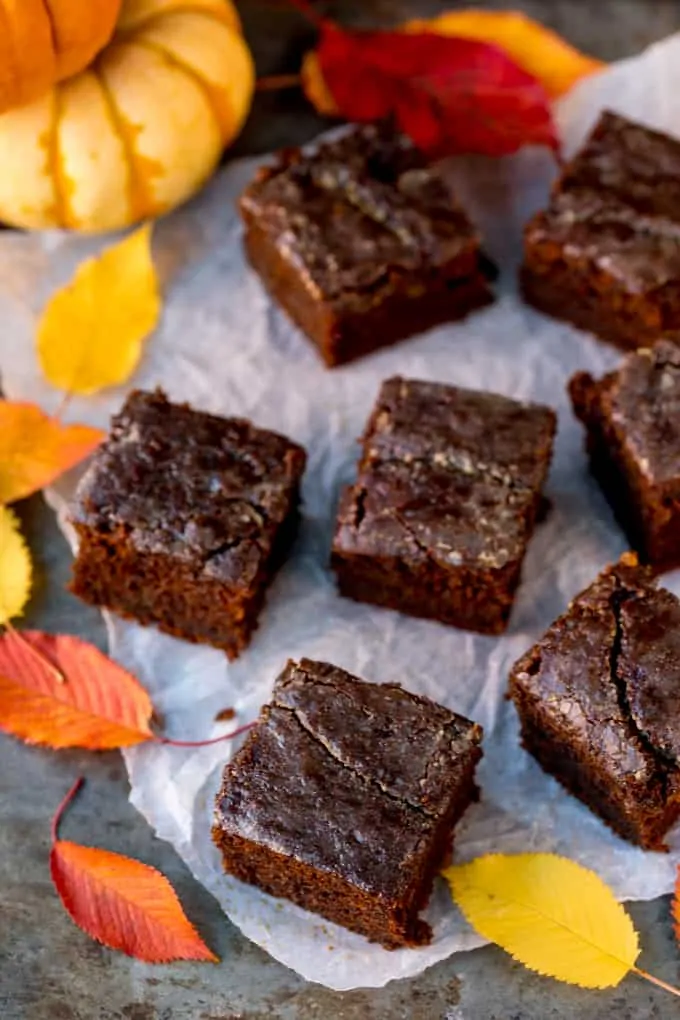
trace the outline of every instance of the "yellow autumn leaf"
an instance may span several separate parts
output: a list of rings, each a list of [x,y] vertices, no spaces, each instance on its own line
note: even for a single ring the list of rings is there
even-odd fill
[[[567,91],[581,78],[603,67],[603,63],[579,52],[556,33],[520,12],[464,9],[444,13],[431,19],[411,20],[394,29],[412,34],[431,33],[471,39],[496,45],[523,69],[540,80],[549,95],[555,98]],[[327,86],[315,51],[310,51],[304,57],[301,72],[302,86],[307,97],[319,113],[328,116],[337,116],[339,112],[334,99]]]
[[[146,225],[94,258],[87,260],[78,269],[71,283],[52,297],[45,309],[38,328],[37,343],[40,364],[47,379],[53,385],[70,393],[90,395],[103,388],[120,384],[126,381],[135,369],[141,356],[143,342],[156,326],[161,309],[158,281],[151,254],[151,225]]]
[[[427,32],[470,39],[495,44],[523,69],[541,81],[549,95],[554,98],[569,90],[579,79],[604,67],[602,62],[581,53],[550,29],[519,11],[494,11],[471,9],[443,12],[433,19],[408,21],[402,28],[409,33]]]
[[[469,922],[481,935],[500,946],[528,968],[544,975],[587,988],[604,988],[618,985],[634,965],[639,953],[638,937],[630,918],[608,887],[595,873],[566,858],[549,853],[510,855],[493,854],[478,858],[467,864],[451,866],[442,873],[450,885],[453,898]]]
[[[12,511],[0,505],[0,625],[4,625],[22,613],[30,594],[32,569],[29,551],[21,534],[18,520]]]

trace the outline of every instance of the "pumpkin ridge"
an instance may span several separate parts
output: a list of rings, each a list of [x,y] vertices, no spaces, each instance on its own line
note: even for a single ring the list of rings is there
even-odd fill
[[[55,218],[60,227],[72,229],[77,226],[76,219],[70,206],[69,195],[71,186],[65,170],[60,143],[60,127],[63,114],[63,107],[58,89],[52,88],[52,109],[47,144],[47,157],[50,177],[53,183],[53,187]]]
[[[206,17],[235,31],[242,35],[241,22],[235,10],[230,11],[225,7],[222,13],[197,6],[189,0],[169,9],[155,11],[124,29],[117,29],[114,38],[118,41],[130,42],[135,40],[136,35],[152,26],[157,22],[169,17],[186,14],[198,15]]]
[[[3,37],[7,39],[14,38],[10,35],[9,28],[9,19],[6,10],[0,4],[0,31]],[[13,75],[9,75],[11,79],[13,76],[16,80],[17,75],[16,74],[16,60],[11,59],[14,55],[13,45],[9,52],[10,60],[12,67]]]
[[[16,44],[14,34],[11,30],[11,25],[8,14],[0,3],[0,19],[3,23],[1,30],[5,38],[10,40],[9,57],[9,63],[11,67],[11,71],[10,80],[18,81],[20,78],[20,65],[17,55]],[[25,89],[22,89],[21,103],[25,102]]]
[[[56,66],[56,55],[58,51],[59,40],[58,39],[57,27],[54,19],[53,12],[50,5],[49,0],[41,0],[41,4],[45,12],[46,22],[49,30],[52,48]]]
[[[128,197],[132,222],[147,218],[155,215],[155,203],[152,196],[141,177],[137,172],[133,140],[134,136],[134,129],[126,120],[119,108],[114,97],[113,91],[109,88],[102,70],[94,64],[92,68],[95,78],[101,88],[104,99],[106,112],[115,133],[120,139],[128,174]]]
[[[233,0],[0,0],[0,145],[3,170],[0,174],[0,207],[7,222],[25,229],[73,228],[87,233],[121,229],[174,208],[196,193],[212,173],[226,145],[236,137],[251,105],[255,77],[252,56],[242,32]],[[53,54],[55,36],[60,53]]]
[[[190,64],[183,60],[161,44],[145,39],[130,38],[128,45],[142,48],[154,53],[191,79],[200,89],[216,122],[223,142],[229,135],[235,120],[232,107],[225,95]]]

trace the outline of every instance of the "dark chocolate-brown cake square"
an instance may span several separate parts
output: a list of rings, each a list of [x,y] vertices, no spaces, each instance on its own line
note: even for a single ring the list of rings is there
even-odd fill
[[[664,850],[663,838],[680,814],[680,602],[671,592],[656,588],[650,569],[638,566],[635,554],[627,553],[618,564],[605,570],[569,607],[540,640],[513,667],[509,688],[521,721],[523,743],[543,767],[623,837],[647,849]]]
[[[332,551],[332,563],[342,595],[472,630],[498,634],[507,624],[526,551],[542,501],[542,488],[550,463],[556,420],[554,412],[545,406],[517,402],[500,395],[396,377],[384,382],[363,438],[357,481],[342,493]]]
[[[491,299],[482,266],[479,236],[438,170],[404,137],[383,124],[350,127],[341,137],[309,149],[285,149],[271,166],[263,167],[241,197],[240,208],[245,227],[245,245],[248,258],[272,296],[316,346],[328,366],[338,365],[448,320],[458,319]]]
[[[84,600],[191,641],[212,644],[234,658],[247,644],[257,622],[267,586],[293,540],[298,518],[299,483],[307,460],[303,449],[282,436],[256,427],[244,419],[222,418],[169,402],[163,393],[134,391],[112,423],[110,436],[97,453],[78,489],[72,518],[80,540],[71,589]]]
[[[525,298],[539,309],[588,330],[626,350],[652,344],[662,333],[680,330],[680,141],[605,111],[579,153],[567,164],[555,185],[548,208],[531,219],[525,228],[525,258],[521,278]]]
[[[619,369],[597,380],[586,373],[578,373],[570,382],[570,392],[575,412],[585,425],[587,445],[593,472],[631,543],[644,560],[661,571],[680,566],[680,346],[663,339],[650,349],[642,349],[626,358]]]
[[[332,665],[303,659],[300,663],[289,662],[275,685],[272,696],[240,751],[226,767],[216,803],[213,839],[221,851],[225,870],[275,896],[282,897],[389,948],[428,942],[430,929],[418,915],[427,902],[437,872],[450,849],[455,824],[476,796],[474,771],[481,754],[481,727],[425,698],[415,696],[394,685],[369,684]]]

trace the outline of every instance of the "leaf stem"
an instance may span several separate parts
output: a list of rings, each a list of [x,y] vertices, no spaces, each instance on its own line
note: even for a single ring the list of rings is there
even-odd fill
[[[51,672],[56,682],[62,685],[67,683],[67,678],[60,669],[56,666],[41,652],[31,644],[29,640],[8,621],[5,625],[8,633],[21,643],[29,653],[40,662],[41,666]]]
[[[640,977],[650,982],[660,988],[677,997],[680,997],[680,989],[662,980],[635,966],[631,967],[631,971]]]
[[[81,775],[73,784],[58,806],[53,818],[50,831],[52,844],[56,843],[58,839],[58,830],[63,815],[66,809],[75,797],[86,781]]]
[[[222,735],[218,737],[200,741],[189,741],[175,740],[171,738],[156,736],[155,739],[159,742],[168,746],[188,748],[198,748],[212,745],[233,739],[245,732],[253,728],[256,723],[252,722],[243,725],[232,732]]]
[[[302,83],[302,79],[300,73],[292,73],[290,74],[285,74],[265,76],[258,79],[256,85],[256,91],[260,92],[275,91],[289,88],[300,87]]]
[[[68,407],[73,397],[73,393],[70,391],[66,391],[63,395],[59,405],[53,416],[54,420],[60,423]]]
[[[311,5],[308,0],[288,0],[289,4],[296,9],[313,24],[320,29],[327,23],[326,19],[321,16]]]

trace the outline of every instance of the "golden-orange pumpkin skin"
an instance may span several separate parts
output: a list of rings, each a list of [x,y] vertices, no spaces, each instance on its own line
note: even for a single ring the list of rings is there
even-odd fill
[[[111,38],[123,0],[0,0],[0,112],[27,103],[44,93],[55,83],[82,71]]]
[[[249,110],[254,86],[254,67],[231,0],[123,0],[114,35],[88,66],[50,88],[31,103],[5,111],[0,118],[0,220],[27,229],[64,228],[93,232],[117,229],[163,213],[189,198],[211,175],[225,146],[237,135]],[[57,0],[71,8],[111,4],[112,0]],[[39,0],[0,0],[0,5],[33,3]]]

